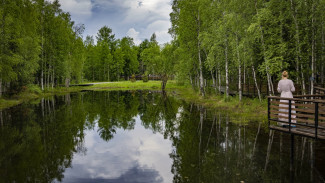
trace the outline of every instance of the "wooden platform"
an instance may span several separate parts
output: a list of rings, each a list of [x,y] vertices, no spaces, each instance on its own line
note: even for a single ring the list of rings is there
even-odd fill
[[[313,138],[325,140],[325,93],[322,92],[325,91],[324,88],[315,87],[315,95],[297,95],[292,98],[288,98],[278,97],[272,96],[268,97],[268,114],[269,128],[275,130],[284,132],[294,134],[305,136]],[[275,122],[280,123],[287,125],[286,127],[275,125],[274,121]],[[297,126],[293,128],[289,128],[289,124]]]
[[[317,134],[317,138],[315,134],[315,129],[313,128],[305,128],[297,126],[293,128],[289,129],[288,125],[287,127],[278,126],[274,125],[270,125],[269,128],[273,130],[281,131],[282,132],[294,134],[308,137],[315,138],[323,140],[325,140],[325,130],[322,130],[318,129]]]

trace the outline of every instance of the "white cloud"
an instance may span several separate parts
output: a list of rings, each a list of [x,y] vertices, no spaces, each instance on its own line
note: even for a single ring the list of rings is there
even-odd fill
[[[139,32],[137,32],[134,28],[130,28],[126,34],[128,36],[132,38],[133,38],[134,43],[137,45],[138,45],[142,42],[141,41],[139,38]]]
[[[65,12],[69,12],[76,21],[78,21],[78,23],[85,23],[84,21],[92,16],[92,5],[91,0],[60,0],[61,7]]]
[[[159,43],[165,43],[171,41],[171,37],[169,33],[168,34],[168,30],[171,26],[171,25],[170,21],[164,20],[158,20],[154,22],[153,22],[147,26],[147,27],[144,32],[145,36],[148,37],[149,37],[154,33],[156,34],[156,38]]]
[[[169,28],[170,28],[169,15],[172,10],[171,5],[171,0],[94,0],[60,0],[61,6],[64,11],[69,12],[76,23],[81,23],[85,24],[85,31],[84,36],[89,35],[95,36],[100,28],[106,25],[112,29],[116,38],[121,38],[127,36],[131,36],[134,40],[135,44],[138,44],[145,39],[149,39],[152,34],[156,33],[157,37],[157,41],[161,44],[165,43],[171,40],[171,36],[167,33]]]

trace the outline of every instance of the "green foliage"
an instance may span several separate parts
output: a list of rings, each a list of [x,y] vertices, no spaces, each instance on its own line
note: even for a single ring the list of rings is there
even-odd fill
[[[170,15],[172,26],[170,31],[177,45],[175,50],[177,53],[175,58],[176,76],[177,80],[186,81],[190,80],[193,86],[197,85],[197,81],[200,75],[199,62],[199,57],[204,65],[203,72],[204,78],[208,80],[212,79],[219,80],[221,77],[221,83],[225,82],[226,71],[230,76],[230,85],[234,86],[239,83],[239,79],[243,80],[243,74],[251,73],[253,66],[257,72],[257,78],[261,78],[262,82],[265,83],[272,81],[273,84],[277,82],[279,74],[284,70],[288,70],[291,74],[293,80],[299,84],[309,83],[308,79],[312,73],[319,73],[318,83],[325,81],[324,70],[323,66],[325,49],[324,34],[325,26],[324,22],[325,16],[324,12],[325,8],[325,3],[320,1],[282,1],[278,0],[264,1],[245,1],[233,0],[235,1],[191,0],[187,1],[181,0],[174,0],[172,4],[173,11]],[[315,69],[309,66],[314,61]],[[228,65],[228,71],[225,67],[227,61]],[[249,78],[251,83],[255,81],[251,78]],[[241,77],[238,76],[241,70]],[[322,18],[315,18],[318,16]]]
[[[135,74],[132,74],[131,78],[130,79],[131,82],[136,82],[136,79]]]
[[[37,85],[31,85],[33,84],[27,86],[27,91],[31,93],[39,94],[43,93],[42,92],[41,88]]]
[[[143,74],[142,77],[143,82],[148,82],[149,80],[148,75],[147,74]]]

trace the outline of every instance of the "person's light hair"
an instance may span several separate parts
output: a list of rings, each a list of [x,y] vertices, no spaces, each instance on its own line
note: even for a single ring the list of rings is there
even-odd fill
[[[287,71],[283,71],[282,73],[282,77],[288,77],[288,72]]]

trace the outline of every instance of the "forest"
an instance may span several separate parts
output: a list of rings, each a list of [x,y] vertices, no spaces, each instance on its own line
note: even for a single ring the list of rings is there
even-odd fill
[[[0,96],[19,92],[31,85],[37,85],[43,90],[63,85],[68,86],[72,83],[81,83],[95,81],[117,81],[128,80],[136,75],[146,76],[152,74],[160,77],[164,87],[169,79],[174,78],[179,84],[190,83],[194,88],[198,88],[203,97],[206,93],[208,87],[213,88],[218,94],[224,86],[225,93],[228,97],[230,89],[236,90],[241,101],[244,88],[249,84],[254,85],[260,97],[260,84],[266,85],[269,95],[275,95],[277,82],[281,77],[281,71],[286,70],[302,94],[313,93],[313,86],[324,84],[325,30],[325,0],[319,0],[229,0],[173,0],[170,20],[172,25],[168,32],[172,35],[173,41],[162,45],[157,42],[155,33],[148,39],[143,40],[141,44],[135,45],[132,38],[126,36],[118,40],[109,25],[101,27],[96,37],[89,36],[83,37],[85,26],[74,22],[69,13],[62,10],[58,0],[51,2],[44,0],[1,0],[0,5]]]

